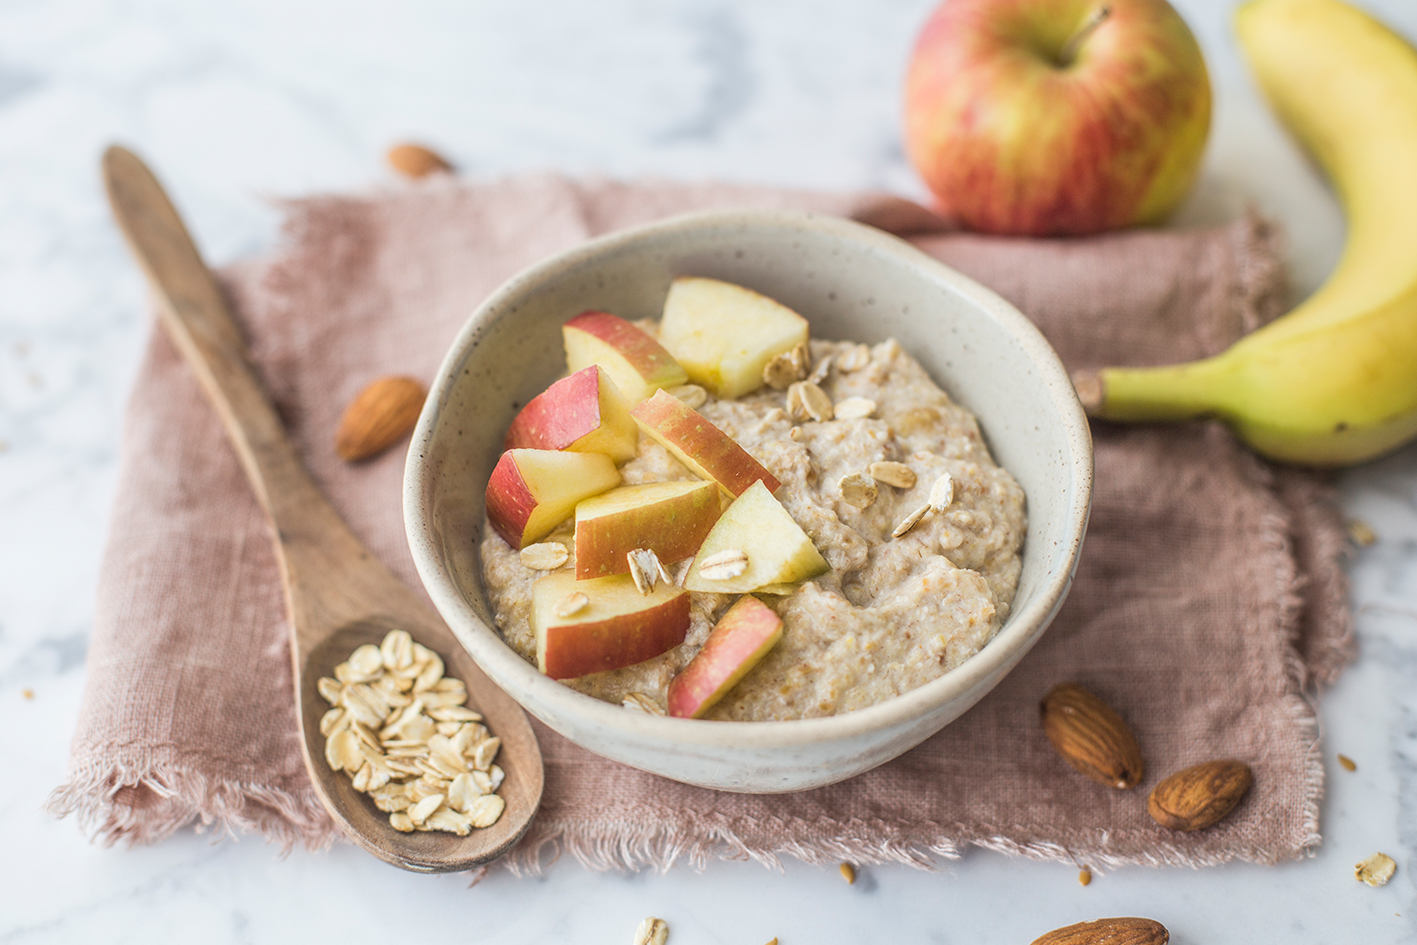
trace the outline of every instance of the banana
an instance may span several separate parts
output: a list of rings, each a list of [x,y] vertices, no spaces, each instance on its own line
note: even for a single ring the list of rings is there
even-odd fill
[[[1077,379],[1079,395],[1091,415],[1112,420],[1177,420],[1217,415],[1258,453],[1279,461],[1318,466],[1348,466],[1386,453],[1417,435],[1417,50],[1377,21],[1338,0],[1253,0],[1238,9],[1234,24],[1252,70],[1277,114],[1332,180],[1348,219],[1348,234],[1340,262],[1322,287],[1293,311],[1250,334],[1216,357],[1174,366],[1141,369],[1109,368]]]

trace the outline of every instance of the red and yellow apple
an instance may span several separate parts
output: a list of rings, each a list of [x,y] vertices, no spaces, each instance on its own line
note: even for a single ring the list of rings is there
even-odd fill
[[[689,595],[681,588],[661,581],[649,595],[641,595],[628,574],[580,581],[569,571],[559,571],[540,579],[532,585],[532,625],[537,645],[538,668],[553,679],[564,679],[617,669],[650,659],[684,642],[690,622]],[[580,593],[588,599],[579,609],[568,613],[567,600]]]
[[[826,572],[830,567],[810,538],[761,482],[756,482],[725,510],[702,544],[684,582],[684,587],[690,590],[717,593],[791,593],[797,583]],[[707,559],[729,550],[743,552],[747,558],[746,568],[737,576],[719,580],[703,577],[702,566]]]
[[[674,280],[666,297],[660,329],[660,341],[683,367],[691,380],[723,398],[737,398],[762,386],[764,367],[770,359],[808,341],[808,322],[795,312],[772,299],[736,284],[706,278],[682,277]]]
[[[602,368],[631,405],[639,403],[659,389],[686,384],[689,379],[683,368],[656,340],[634,325],[612,314],[596,311],[586,311],[563,324],[563,338],[569,371],[577,372],[594,364]]]
[[[780,482],[734,440],[708,420],[674,396],[662,390],[631,409],[631,414],[640,425],[640,429],[668,449],[673,456],[701,478],[716,481],[730,498],[738,496],[755,482],[764,482],[770,493],[780,487]]]
[[[667,692],[668,715],[681,718],[699,718],[717,703],[775,646],[782,636],[783,622],[774,611],[755,597],[745,596],[734,603],[712,629],[704,645],[685,669],[671,680]]]
[[[905,136],[909,157],[946,212],[975,229],[993,233],[1043,236],[1092,233],[1112,228],[1160,221],[1182,201],[1196,173],[1209,130],[1211,95],[1206,67],[1196,40],[1178,13],[1164,0],[946,0],[937,7],[918,38],[906,81]]]
[[[601,453],[583,453],[530,449],[512,449],[503,453],[490,476],[485,495],[488,518],[493,527],[512,547],[522,548],[539,540],[572,514],[580,501],[610,489],[620,483],[621,476],[610,457]]]
[[[575,508],[575,576],[581,580],[629,572],[627,554],[634,549],[651,549],[662,563],[675,562],[694,555],[721,512],[720,490],[713,481],[669,481],[619,487],[580,502]]]
[[[514,419],[506,434],[504,449],[524,448],[604,453],[619,465],[635,457],[638,441],[638,427],[629,413],[629,404],[610,378],[595,364],[554,383],[525,406]]]

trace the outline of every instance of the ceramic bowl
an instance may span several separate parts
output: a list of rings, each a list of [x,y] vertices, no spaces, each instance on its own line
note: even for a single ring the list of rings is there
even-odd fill
[[[476,310],[453,344],[434,382],[409,450],[404,486],[405,527],[419,574],[437,608],[479,666],[532,715],[591,752],[682,782],[729,791],[764,793],[795,791],[839,781],[881,764],[931,736],[983,697],[1033,646],[1057,612],[1071,584],[1089,513],[1093,461],[1088,425],[1063,365],[1035,327],[999,296],[882,231],[840,219],[782,211],[732,211],[686,215],[593,240],[533,266],[504,284]],[[507,646],[496,632],[479,565],[486,482],[501,452],[504,433],[518,409],[564,371],[561,324],[584,309],[603,309],[629,319],[658,317],[671,279],[681,275],[709,276],[741,284],[777,299],[809,319],[814,337],[875,343],[894,336],[951,396],[976,414],[996,461],[1012,472],[1025,490],[1028,521],[1019,586],[1008,621],[979,653],[942,677],[881,704],[829,718],[773,722],[701,721],[652,716],[595,700],[549,679]]]

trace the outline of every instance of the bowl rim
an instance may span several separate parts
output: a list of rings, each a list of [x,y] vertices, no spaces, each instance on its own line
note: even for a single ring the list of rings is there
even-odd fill
[[[661,739],[683,746],[721,747],[727,741],[749,749],[778,749],[860,737],[905,726],[965,695],[995,673],[1001,677],[1029,651],[1056,614],[1072,584],[1089,516],[1093,483],[1093,449],[1087,420],[1065,367],[1037,327],[1002,297],[895,236],[865,224],[820,213],[775,208],[710,210],[681,214],[593,238],[526,267],[489,294],[464,323],[438,369],[408,449],[403,486],[405,532],[420,580],[450,628],[482,670],[534,716],[542,717],[542,706],[532,706],[519,693],[532,692],[556,718],[577,717],[589,725],[621,731],[643,740]],[[438,419],[467,357],[479,342],[485,326],[513,307],[516,298],[564,270],[577,268],[604,254],[699,228],[722,229],[760,227],[809,230],[895,256],[972,301],[1014,337],[1036,368],[1057,416],[1061,418],[1068,451],[1068,505],[1063,536],[1067,566],[1047,574],[1035,598],[1024,609],[1013,611],[995,636],[976,654],[936,679],[875,705],[828,717],[756,722],[683,719],[630,711],[579,692],[547,677],[505,643],[498,632],[482,621],[438,563],[431,517],[424,501],[424,479],[432,473],[425,460]]]

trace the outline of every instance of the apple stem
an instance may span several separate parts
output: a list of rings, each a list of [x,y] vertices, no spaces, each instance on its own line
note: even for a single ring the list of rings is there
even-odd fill
[[[1060,65],[1065,67],[1071,65],[1084,41],[1112,14],[1109,6],[1104,5],[1095,10],[1074,34],[1064,45],[1059,54]]]

